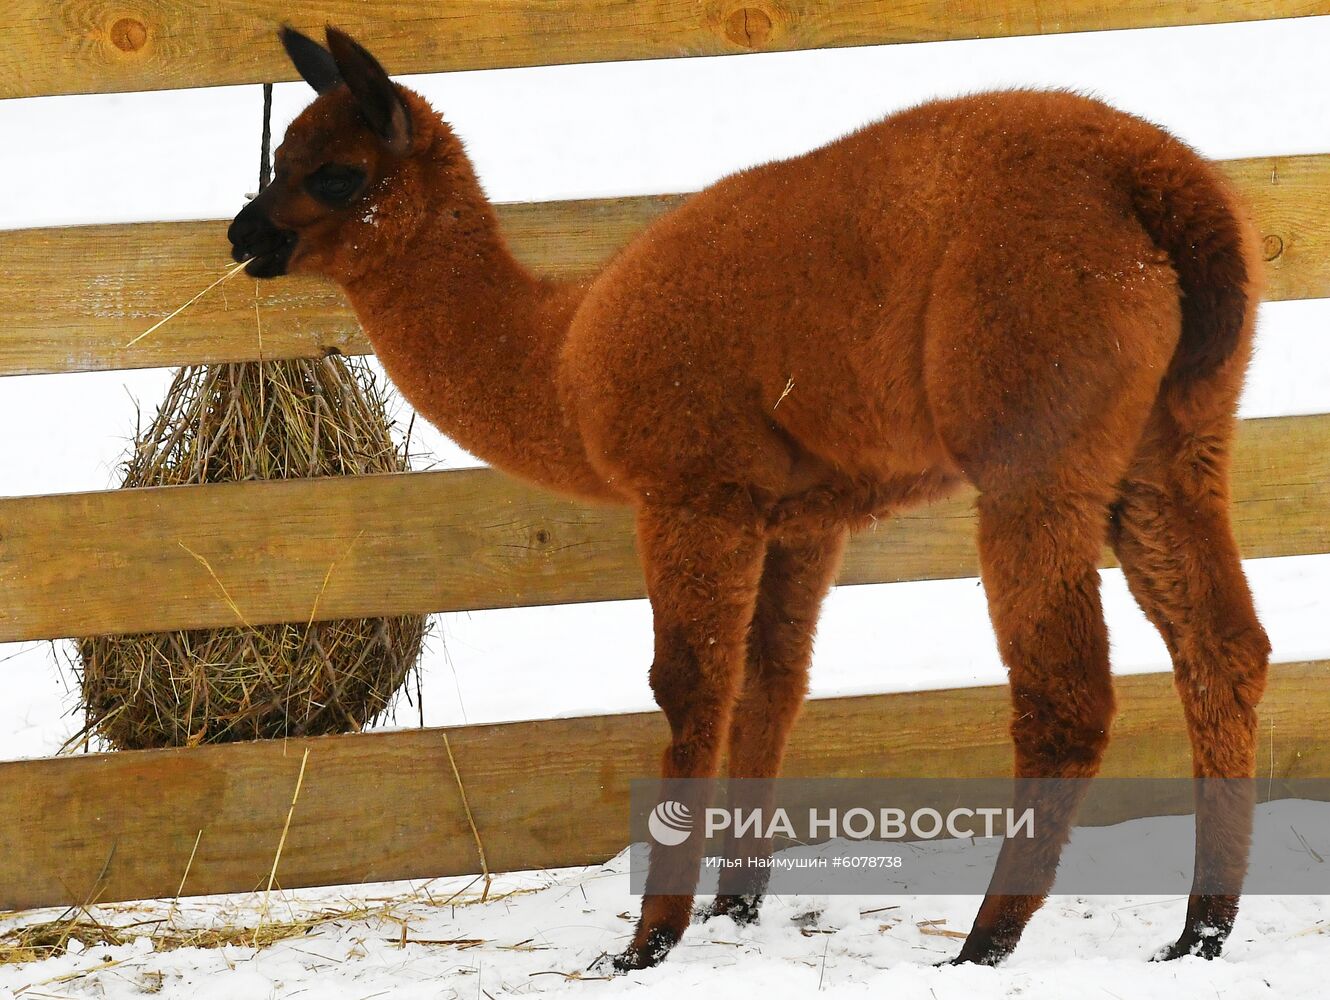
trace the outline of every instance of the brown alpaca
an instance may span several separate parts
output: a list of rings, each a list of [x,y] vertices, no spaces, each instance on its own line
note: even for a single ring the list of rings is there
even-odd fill
[[[318,273],[342,287],[391,377],[413,406],[468,449],[508,472],[578,498],[631,504],[656,627],[651,686],[672,730],[662,765],[666,777],[713,777],[727,748],[731,776],[774,776],[805,691],[814,626],[849,530],[970,483],[978,490],[980,566],[1012,691],[1017,776],[1092,777],[1107,743],[1114,705],[1096,563],[1109,540],[1137,599],[1169,644],[1199,776],[1252,777],[1256,715],[1269,657],[1229,524],[1228,469],[1235,407],[1250,352],[1260,264],[1241,210],[1213,168],[1160,128],[1069,92],[1001,92],[931,103],[905,111],[801,157],[744,171],[717,183],[650,227],[589,282],[557,283],[533,276],[510,255],[458,138],[420,96],[393,84],[366,50],[332,28],[327,49],[290,30],[282,38],[299,71],[320,95],[293,123],[276,157],[276,180],[236,217],[228,235],[252,276]],[[656,852],[636,936],[615,962],[621,970],[658,963],[689,924],[693,896],[653,893],[660,871],[697,869],[693,837],[681,849]],[[957,961],[993,963],[1010,953],[1042,895],[987,896]],[[1239,881],[1246,864],[1251,809],[1216,821],[1219,803],[1198,796],[1198,868]],[[1179,940],[1162,955],[1217,955],[1237,913],[1238,896],[1195,893]],[[1047,838],[1005,843],[998,869],[1035,868],[1050,886],[1074,801]],[[738,869],[723,882],[712,912],[754,920],[765,882]]]

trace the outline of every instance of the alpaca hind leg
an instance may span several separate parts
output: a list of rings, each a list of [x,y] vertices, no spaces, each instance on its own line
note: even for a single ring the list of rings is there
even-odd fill
[[[708,507],[645,507],[637,513],[638,541],[654,617],[655,655],[650,676],[653,692],[669,723],[672,738],[663,755],[662,772],[664,779],[714,779],[743,673],[748,629],[754,612],[766,544],[755,516],[740,502],[721,502]],[[640,969],[659,963],[683,935],[691,916],[694,886],[704,846],[701,835],[692,835],[676,846],[653,845],[639,923],[630,946],[613,960],[616,970]],[[706,805],[705,789],[696,789],[685,804],[696,817]],[[684,883],[690,887],[686,894],[678,891]]]
[[[1212,959],[1219,954],[1234,922],[1250,844],[1254,788],[1250,780],[1256,768],[1256,707],[1264,688],[1270,645],[1257,617],[1229,522],[1226,459],[1230,420],[1220,418],[1209,435],[1203,427],[1185,430],[1161,407],[1151,424],[1113,510],[1111,539],[1132,593],[1168,645],[1191,739],[1196,790],[1195,882],[1181,936],[1155,957],[1165,960],[1191,954]]]
[[[733,779],[769,779],[778,776],[786,743],[805,696],[815,628],[821,605],[837,571],[847,534],[842,528],[810,536],[772,541],[768,549],[748,642],[744,689],[733,713],[729,735],[729,776]],[[755,921],[771,870],[765,865],[722,868],[716,899],[708,915],[728,915],[741,924]],[[772,841],[751,834],[738,837],[727,835],[724,856],[732,859],[770,858]],[[765,783],[754,789],[731,785],[729,807],[770,811],[774,799],[771,786]]]
[[[1013,707],[1011,734],[1015,745],[1016,811],[1038,804],[1037,836],[1009,838],[1003,843],[990,888],[956,962],[995,965],[1013,950],[1028,920],[1041,905],[1054,878],[1060,854],[1085,789],[1085,781],[1067,781],[1051,794],[1045,782],[1022,783],[1021,779],[1087,779],[1096,773],[1109,733],[1115,703],[1109,671],[1107,631],[1100,604],[1097,564],[1106,529],[1106,498],[1031,484],[1024,488],[983,493],[978,501],[980,560],[992,620],[1009,677]],[[1011,894],[1010,886],[1020,884],[1023,894]]]

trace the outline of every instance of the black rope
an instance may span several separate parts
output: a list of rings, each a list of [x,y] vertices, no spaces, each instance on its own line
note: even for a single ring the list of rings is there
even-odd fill
[[[259,191],[263,190],[270,182],[272,177],[271,154],[271,120],[273,85],[266,82],[263,86],[263,117],[261,141],[261,156],[259,182]]]

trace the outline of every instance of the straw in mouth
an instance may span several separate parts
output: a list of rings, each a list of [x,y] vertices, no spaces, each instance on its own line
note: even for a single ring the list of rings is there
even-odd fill
[[[247,260],[236,264],[216,280],[165,317],[155,323],[142,333],[138,335],[124,345],[126,349],[132,347],[147,337],[176,316],[192,305],[214,288],[231,278],[248,264]]]

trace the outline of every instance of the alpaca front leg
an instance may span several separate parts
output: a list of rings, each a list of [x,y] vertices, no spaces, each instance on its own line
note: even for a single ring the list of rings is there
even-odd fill
[[[743,508],[726,516],[686,509],[643,508],[638,515],[638,543],[654,615],[655,657],[651,670],[651,687],[671,727],[671,740],[662,757],[663,779],[714,779],[743,670],[747,635],[756,600],[765,546],[755,517],[746,517]],[[659,963],[682,936],[692,915],[693,893],[678,893],[679,885],[694,885],[704,846],[704,837],[692,836],[676,847],[653,844],[640,921],[630,946],[613,961],[617,972],[643,968]],[[686,804],[698,816],[706,798],[705,786],[697,787]]]

